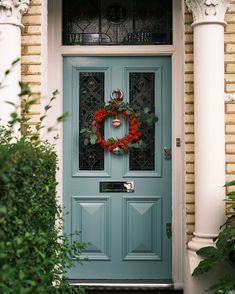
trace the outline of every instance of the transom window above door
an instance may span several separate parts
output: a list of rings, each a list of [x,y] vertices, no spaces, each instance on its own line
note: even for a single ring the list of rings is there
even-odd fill
[[[172,44],[172,0],[95,0],[63,0],[63,26],[62,39],[63,45],[151,45],[155,45]]]

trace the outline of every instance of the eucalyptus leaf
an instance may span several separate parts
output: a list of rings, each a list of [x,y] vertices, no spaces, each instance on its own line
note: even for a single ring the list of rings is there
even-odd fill
[[[90,141],[91,144],[94,145],[96,144],[96,140],[91,138]]]
[[[89,139],[87,138],[85,138],[84,143],[85,147],[86,146],[89,144]]]
[[[134,148],[139,148],[139,144],[137,143],[133,143],[132,146]]]
[[[145,115],[146,114],[150,112],[150,108],[149,107],[145,107],[144,110]]]
[[[96,126],[92,126],[91,131],[93,132],[91,133],[96,133],[97,130]]]
[[[90,142],[92,145],[96,144],[96,141],[98,137],[96,136],[98,135],[92,134],[90,136]]]
[[[81,135],[82,134],[88,131],[84,128],[80,130]]]
[[[97,140],[98,136],[97,138],[97,135],[92,133],[90,136],[90,139]]]

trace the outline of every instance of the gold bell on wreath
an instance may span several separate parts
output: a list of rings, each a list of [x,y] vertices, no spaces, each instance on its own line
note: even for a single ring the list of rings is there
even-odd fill
[[[120,120],[116,118],[116,120],[115,118],[112,122],[112,125],[116,128],[120,126],[121,122]]]

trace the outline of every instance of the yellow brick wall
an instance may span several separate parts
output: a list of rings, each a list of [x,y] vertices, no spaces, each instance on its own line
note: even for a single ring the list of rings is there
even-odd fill
[[[185,75],[184,79],[185,81],[184,88],[185,96],[184,94],[185,117],[184,121],[185,121],[185,178],[186,208],[186,220],[187,224],[186,228],[187,240],[191,239],[194,228],[194,108],[193,85],[193,33],[191,25],[193,21],[192,15],[188,12],[186,7],[185,12],[185,62],[184,66],[185,70]]]
[[[22,81],[28,83],[32,92],[35,93],[40,93],[41,89],[41,0],[32,0],[27,14],[22,18],[22,22],[24,26],[22,30],[22,39],[21,37],[22,45],[22,54],[21,58],[22,76],[21,75]],[[30,122],[32,126],[35,125],[35,122],[38,121],[40,114],[40,106],[39,102],[31,108],[30,117],[31,118]]]
[[[191,14],[185,8],[185,83],[184,87],[185,91],[184,99],[185,109],[185,164],[186,202],[187,241],[191,239],[194,228],[194,180],[194,109],[193,86],[193,32],[191,26],[193,20]],[[227,24],[225,28],[225,92],[230,93],[235,93],[235,0],[232,0],[230,7],[225,17]],[[226,176],[226,181],[233,180],[235,179],[235,102],[225,102],[225,124],[226,144],[225,148],[226,152],[226,162],[225,166]]]
[[[228,93],[235,93],[235,0],[232,0],[231,3],[230,8],[226,15],[225,19],[227,23],[225,30],[225,91]],[[226,179],[227,181],[235,179],[235,102],[230,103],[225,103],[225,118],[226,126],[225,124],[226,144]]]

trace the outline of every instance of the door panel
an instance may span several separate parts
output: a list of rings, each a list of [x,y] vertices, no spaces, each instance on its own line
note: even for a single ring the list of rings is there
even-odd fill
[[[79,237],[72,236],[73,239],[90,243],[81,256],[88,257],[89,261],[83,261],[83,265],[78,264],[68,272],[68,278],[73,279],[119,280],[133,279],[156,280],[171,279],[171,241],[166,234],[166,225],[171,222],[171,160],[164,159],[164,146],[171,147],[171,62],[170,57],[64,57],[64,111],[70,112],[70,117],[64,124],[64,162],[63,166],[64,190],[63,198],[65,209],[65,231],[69,233],[80,232]],[[117,88],[122,89],[125,98],[131,104],[138,104],[142,107],[150,107],[156,114],[158,121],[155,125],[142,129],[142,136],[147,145],[145,149],[140,151],[130,151],[129,155],[117,156],[109,153],[97,146],[84,146],[83,141],[79,134],[79,130],[89,119],[96,109],[101,108],[104,101],[109,101],[111,91]],[[103,134],[104,138],[113,137],[123,137],[128,129],[128,121],[122,118],[120,128],[112,128],[112,118],[107,118],[103,124]],[[113,191],[100,192],[100,182],[110,182],[115,181],[119,182],[130,181],[134,183],[134,191],[130,193]]]

